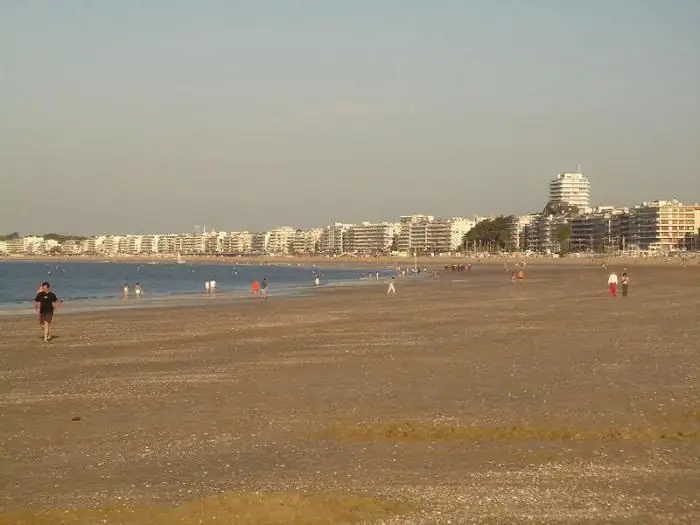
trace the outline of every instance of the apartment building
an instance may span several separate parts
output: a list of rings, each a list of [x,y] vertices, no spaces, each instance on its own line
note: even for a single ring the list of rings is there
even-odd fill
[[[347,251],[345,246],[347,234],[353,224],[335,223],[324,228],[319,240],[321,252],[328,255],[339,255],[344,253]]]
[[[253,234],[246,232],[231,232],[222,235],[220,245],[220,253],[231,255],[245,255],[251,253],[252,241]]]
[[[629,239],[642,250],[665,252],[687,249],[688,242],[697,234],[700,227],[700,204],[686,205],[677,200],[658,200],[650,202],[645,202],[629,210],[629,221],[626,234]]]
[[[285,226],[272,229],[267,232],[268,236],[266,251],[265,253],[280,255],[285,255],[290,252],[291,246],[297,230],[294,228]]]
[[[345,240],[345,246],[344,250],[351,253],[367,255],[373,254],[390,253],[395,235],[398,231],[398,226],[394,223],[388,223],[384,222],[380,223],[363,222],[352,226],[347,230]]]
[[[23,237],[17,237],[15,238],[11,238],[6,241],[6,247],[7,253],[12,254],[20,254],[25,253],[26,246],[27,246]]]
[[[173,234],[166,234],[162,235],[158,235],[156,242],[156,249],[157,253],[164,255],[170,255],[176,253],[177,235]]]
[[[3,255],[10,253],[8,252],[7,241],[0,241],[0,254],[4,254]]]
[[[516,216],[512,219],[509,231],[509,249],[517,251],[524,251],[528,249],[528,238],[527,240],[528,227],[538,218],[538,214],[528,214],[521,216]]]
[[[628,212],[625,208],[599,207],[589,213],[582,214],[572,217],[569,221],[571,228],[569,243],[570,248],[577,251],[598,251],[613,252],[619,249],[625,242],[628,219]]]
[[[585,212],[589,210],[591,206],[590,201],[590,182],[588,178],[580,172],[574,173],[563,173],[556,176],[549,184],[549,198],[550,202],[562,203],[563,202],[576,206],[581,212]]]
[[[306,231],[300,229],[296,230],[291,242],[290,249],[290,253],[297,254],[313,254],[320,251],[320,239],[324,229],[317,228]]]
[[[251,254],[256,255],[264,255],[268,253],[268,247],[270,236],[270,232],[258,232],[252,234],[251,243]]]
[[[430,223],[434,220],[434,216],[418,214],[412,214],[414,215],[401,216],[399,222],[399,230],[398,251],[402,253],[413,253],[415,248],[412,236],[414,232],[419,238],[421,234],[420,227],[413,228],[413,225]]]
[[[146,255],[151,255],[159,253],[158,248],[158,235],[142,235],[140,243],[140,248],[138,253]]]
[[[527,240],[527,249],[529,250],[547,253],[552,253],[560,251],[559,234],[559,229],[569,224],[569,219],[563,216],[549,215],[540,215],[524,228],[524,236]]]
[[[477,216],[470,218],[456,217],[445,219],[437,219],[432,216],[413,215],[402,217],[399,226],[399,251],[405,253],[418,253],[429,254],[453,252],[459,250],[463,243],[464,237],[474,226],[486,218]]]

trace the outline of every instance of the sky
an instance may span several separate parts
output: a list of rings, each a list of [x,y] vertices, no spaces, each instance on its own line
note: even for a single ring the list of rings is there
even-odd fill
[[[528,213],[541,210],[547,201],[548,181],[558,173],[580,169],[590,178],[594,205],[633,205],[645,200],[677,198],[690,203],[700,201],[700,2],[694,0],[594,0],[590,2],[551,0],[352,0],[148,0],[93,1],[5,0],[0,5],[0,233],[142,233],[193,231],[197,224],[224,231],[257,231],[279,226],[306,228],[337,222],[396,220],[401,215],[423,213],[442,217]]]

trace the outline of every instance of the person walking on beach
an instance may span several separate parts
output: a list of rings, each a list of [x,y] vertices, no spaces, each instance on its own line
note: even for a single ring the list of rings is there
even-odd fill
[[[209,284],[210,292],[213,295],[217,294],[216,293],[216,282],[215,280],[211,280]]]
[[[628,296],[628,288],[630,279],[626,268],[625,267],[621,276],[621,288],[623,298]]]
[[[141,287],[139,282],[136,282],[134,288],[135,296],[137,300],[140,299],[143,291]]]
[[[316,276],[315,279],[315,287],[319,287],[320,285],[320,280],[318,276]]]
[[[389,282],[389,285],[387,291],[387,295],[396,295],[395,282],[395,278],[396,277],[392,276]]]
[[[617,296],[617,292],[618,278],[617,274],[614,271],[610,273],[608,280],[608,285],[610,296],[615,297]]]
[[[210,292],[210,281],[206,281],[205,284],[205,294],[207,294],[207,296]]]
[[[122,299],[128,299],[129,293],[129,286],[128,282],[124,284],[123,291]]]
[[[265,298],[266,300],[268,284],[266,276],[262,281],[261,286],[261,297],[264,301]]]
[[[251,284],[251,288],[252,294],[256,296],[258,295],[260,286],[258,281],[257,280],[253,280]]]
[[[52,337],[51,330],[51,324],[53,320],[53,315],[60,305],[57,297],[50,289],[50,284],[47,282],[42,282],[41,289],[35,298],[35,310],[39,316],[39,325],[43,328],[44,338],[44,342],[50,341]]]

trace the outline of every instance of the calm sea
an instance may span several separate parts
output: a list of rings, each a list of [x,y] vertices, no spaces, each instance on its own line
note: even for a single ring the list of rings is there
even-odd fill
[[[315,274],[319,274],[321,285],[337,285],[361,282],[370,269],[344,269],[304,266],[266,265],[186,264],[164,263],[154,264],[140,263],[97,263],[87,262],[65,263],[15,262],[0,262],[0,311],[30,310],[39,285],[43,281],[50,281],[53,290],[66,305],[73,303],[71,310],[98,307],[126,306],[120,299],[125,282],[129,284],[133,293],[128,303],[134,303],[133,286],[137,281],[145,292],[141,304],[154,306],[168,300],[202,298],[204,291],[205,281],[216,280],[217,295],[227,294],[231,296],[249,294],[251,281],[268,278],[270,296],[311,291],[314,287]]]

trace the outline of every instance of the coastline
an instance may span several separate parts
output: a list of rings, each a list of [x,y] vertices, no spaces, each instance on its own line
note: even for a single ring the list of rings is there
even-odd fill
[[[488,254],[468,254],[464,256],[419,256],[415,258],[408,256],[354,257],[348,256],[335,257],[315,255],[259,256],[242,256],[226,257],[210,255],[185,256],[187,264],[283,266],[324,266],[351,269],[369,267],[393,268],[398,267],[411,267],[415,264],[421,267],[438,268],[453,264],[500,265],[522,261],[530,265],[544,265],[561,266],[566,265],[599,266],[605,263],[612,266],[619,266],[623,265],[653,267],[662,266],[700,266],[700,253],[689,253],[685,260],[680,257],[644,257],[618,256],[606,257],[602,255],[573,257],[561,257],[527,256],[519,252],[508,256]],[[7,262],[72,263],[95,263],[176,264],[176,256],[120,255],[106,257],[102,256],[79,255],[71,256],[64,255],[52,256],[11,255],[0,258]]]
[[[249,302],[261,301],[260,296],[253,296],[247,288],[237,290],[219,291],[214,295],[208,295],[200,291],[149,296],[138,299],[132,297],[125,300],[118,296],[72,299],[62,300],[58,315],[62,317],[68,315],[80,315],[92,312],[111,312],[135,310],[154,310],[191,308],[228,307]],[[386,279],[380,280],[359,279],[355,281],[345,281],[327,282],[318,287],[311,285],[297,285],[277,287],[270,287],[267,300],[287,300],[309,297],[335,289],[347,289],[372,285],[385,286]],[[0,303],[0,319],[14,317],[27,317],[35,315],[31,299],[25,302],[9,304]],[[423,280],[419,277],[410,280]]]

